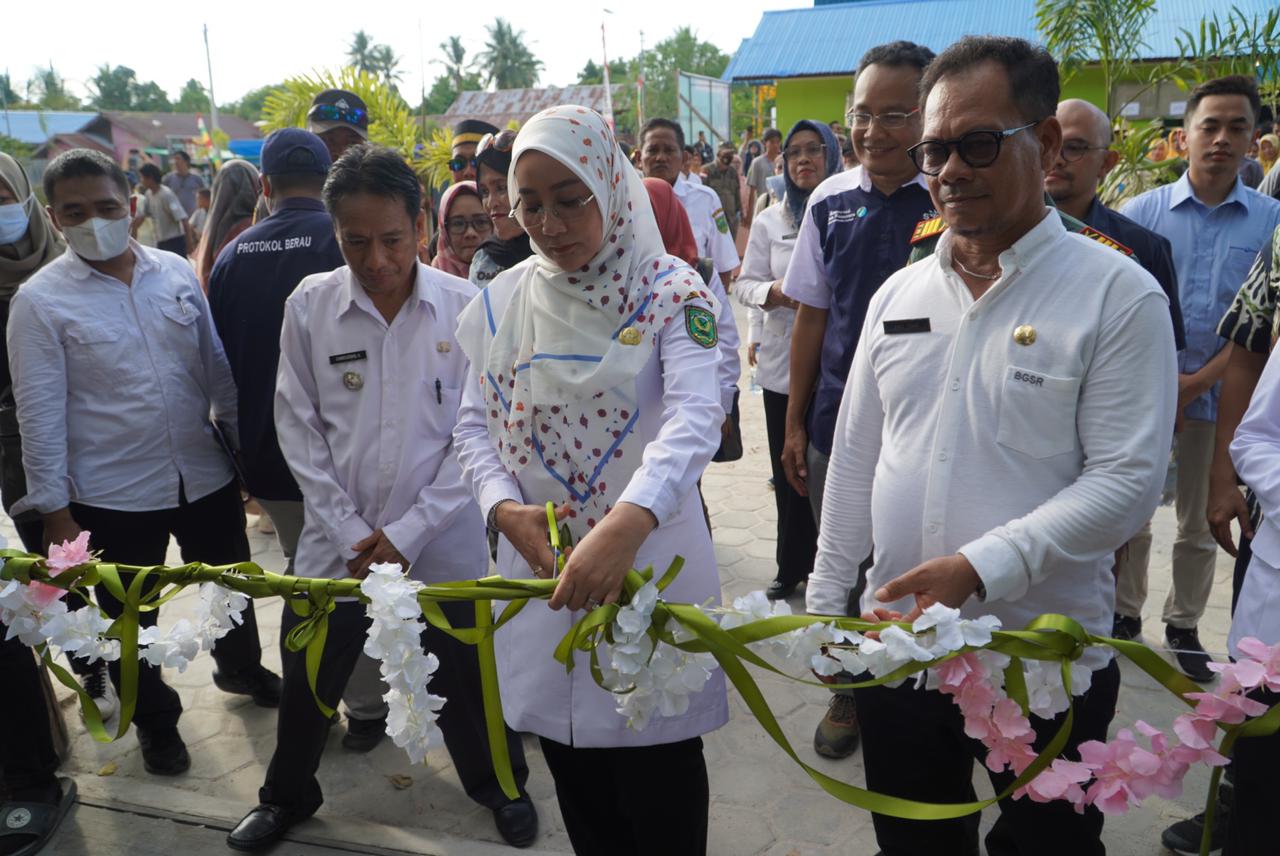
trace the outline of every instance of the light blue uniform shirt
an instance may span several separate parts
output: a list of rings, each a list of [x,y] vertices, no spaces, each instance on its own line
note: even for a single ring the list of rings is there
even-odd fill
[[[1243,283],[1258,252],[1267,245],[1280,222],[1280,201],[1263,196],[1237,180],[1228,197],[1216,207],[1209,208],[1196,197],[1187,173],[1171,184],[1152,189],[1125,203],[1121,213],[1171,241],[1186,336],[1186,347],[1179,355],[1179,372],[1193,373],[1202,367],[1225,345],[1216,328]],[[1221,384],[1217,384],[1193,402],[1184,411],[1186,418],[1215,422]]]

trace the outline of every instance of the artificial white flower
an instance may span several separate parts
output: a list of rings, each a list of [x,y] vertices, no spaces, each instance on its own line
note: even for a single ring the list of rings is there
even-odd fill
[[[141,629],[138,636],[138,653],[141,660],[158,667],[175,668],[180,672],[184,672],[190,662],[200,652],[200,643],[198,633],[192,622],[185,618],[179,620],[164,633],[156,626]]]
[[[1024,660],[1023,665],[1030,713],[1045,719],[1052,719],[1069,708],[1069,696],[1062,684],[1060,666],[1055,662]],[[1091,670],[1072,661],[1070,665],[1071,696],[1079,696],[1090,688],[1092,677]]]
[[[196,605],[194,621],[201,648],[207,651],[212,650],[215,642],[223,638],[235,627],[243,623],[242,613],[248,606],[249,598],[240,592],[211,583],[204,583],[199,586],[199,598]]]
[[[120,648],[118,640],[107,639],[103,636],[113,622],[101,613],[97,606],[87,605],[75,610],[56,612],[52,615],[46,615],[40,629],[42,634],[49,644],[69,654],[73,653],[91,662],[98,659],[114,660],[119,658]]]

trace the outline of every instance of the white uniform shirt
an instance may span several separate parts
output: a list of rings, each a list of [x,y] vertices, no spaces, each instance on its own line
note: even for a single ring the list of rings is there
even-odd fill
[[[936,255],[894,274],[872,299],[841,405],[827,480],[816,565],[807,588],[807,609],[818,614],[843,614],[848,592],[856,580],[859,558],[876,549],[862,608],[875,606],[874,590],[928,559],[961,553],[973,564],[986,590],[986,602],[971,598],[961,609],[968,617],[996,614],[1007,629],[1020,629],[1043,612],[1069,615],[1094,634],[1110,634],[1114,600],[1112,554],[1153,514],[1163,482],[1176,398],[1176,359],[1166,299],[1153,277],[1121,255],[1082,236],[1068,234],[1056,214],[1047,210],[1045,218],[999,257],[1003,275],[977,302],[951,266],[951,233],[943,234]],[[1093,669],[1105,664],[1108,655],[1094,648],[1081,661]],[[1018,344],[1013,332],[1027,324],[1036,330],[1033,344]],[[890,606],[906,612],[913,604],[904,598]]]
[[[660,576],[677,554],[685,558],[684,569],[663,596],[674,602],[719,602],[720,585],[715,556],[696,486],[719,443],[725,412],[720,405],[715,369],[720,356],[690,339],[681,312],[662,329],[652,356],[636,378],[638,409],[635,436],[645,443],[640,466],[634,471],[619,499],[649,509],[659,522],[635,556],[637,569],[652,565]],[[687,713],[669,718],[655,715],[644,731],[629,730],[612,694],[598,687],[591,676],[589,655],[575,651],[575,669],[569,674],[550,654],[581,613],[551,610],[544,602],[532,601],[494,637],[505,719],[517,731],[529,731],[560,743],[584,747],[644,746],[687,739],[721,727],[728,718],[723,672],[717,670],[702,691],[692,695]],[[503,467],[487,425],[484,391],[474,370],[464,391],[455,438],[464,472],[484,512],[505,498],[538,506],[564,496],[564,487],[545,469],[531,464],[516,477]],[[518,268],[501,273],[486,289],[495,330],[523,270]],[[499,539],[497,567],[508,578],[530,578],[530,567],[504,537]]]
[[[765,309],[764,305],[773,283],[785,277],[796,241],[797,229],[783,201],[769,207],[758,215],[753,223],[740,274],[736,281],[734,297],[748,308],[751,327],[748,343],[759,342],[756,378],[760,386],[773,392],[787,394],[789,386],[791,332],[797,310],[781,306]]]
[[[69,249],[23,284],[12,300],[7,330],[8,348],[29,493],[11,509],[14,515],[33,509],[46,514],[74,502],[112,510],[147,511],[178,507],[180,483],[187,501],[199,500],[228,484],[234,472],[210,425],[210,408],[236,437],[236,390],[224,352],[212,323],[208,303],[187,260],[129,242],[136,259],[131,286],[95,270]]]
[[[1252,636],[1269,645],[1280,642],[1280,359],[1273,350],[1230,447],[1230,451],[1238,475],[1253,491],[1261,507],[1262,521],[1252,541],[1253,554],[1236,607],[1229,636],[1229,651],[1233,657],[1241,657],[1237,645],[1241,638]]]
[[[451,441],[468,363],[454,336],[458,315],[476,292],[470,283],[419,263],[413,292],[389,325],[346,267],[304,278],[286,303],[275,404],[276,427],[282,452],[303,494],[306,517],[295,560],[300,573],[313,577],[346,578],[346,561],[356,557],[352,546],[379,527],[411,565],[410,576],[427,582],[483,577],[488,563],[483,520],[462,475]]]

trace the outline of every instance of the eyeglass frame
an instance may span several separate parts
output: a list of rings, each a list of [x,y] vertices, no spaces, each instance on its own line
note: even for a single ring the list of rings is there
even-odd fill
[[[1089,151],[1105,151],[1110,150],[1110,145],[1098,146],[1092,146],[1086,145],[1082,147],[1078,147],[1079,154],[1073,157],[1067,157],[1068,145],[1065,140],[1060,149],[1061,156],[1066,163],[1075,163],[1085,157]]]
[[[569,220],[564,219],[564,211],[571,210],[577,212],[581,211],[596,198],[593,193],[578,200],[567,203],[557,202],[542,206],[543,209],[551,208],[550,212],[544,210],[536,214],[530,214],[526,207],[525,218],[538,217],[536,221],[524,222],[517,217],[517,212],[523,201],[523,197],[517,197],[506,217],[515,220],[523,227],[541,228],[545,222],[548,212],[560,222],[566,225],[576,219],[576,215],[571,215]]]
[[[825,153],[828,148],[826,144],[821,142],[816,144],[808,144],[802,148],[807,149],[811,146],[815,145],[818,147],[819,151],[816,156],[810,155],[805,155],[804,151],[796,155],[798,157],[803,156],[807,156],[813,159],[819,159],[825,156]],[[792,158],[788,156],[788,149],[784,148],[782,151],[782,155],[785,160],[791,160]]]
[[[980,169],[989,167],[998,160],[1004,140],[1019,132],[1037,126],[1045,119],[1038,119],[1025,125],[1003,130],[989,129],[975,129],[957,138],[947,139],[931,139],[923,140],[907,149],[907,153],[916,167],[922,174],[932,177],[939,175],[949,161],[953,153],[958,154],[963,162],[971,168]],[[995,153],[987,163],[977,164],[970,161],[964,154],[961,146],[965,140],[976,135],[991,135],[995,142]],[[927,171],[919,162],[917,153],[926,145],[943,145],[946,150],[946,157],[943,161],[943,165],[933,172]]]
[[[908,112],[894,111],[887,111],[878,114],[862,111],[853,111],[846,114],[845,118],[850,128],[856,128],[860,130],[868,130],[875,124],[879,124],[881,128],[889,130],[898,129],[905,127],[909,118],[920,113],[920,108],[918,105]],[[901,124],[891,124],[884,121],[886,116],[901,116]],[[860,114],[869,117],[866,126],[858,124],[857,118]]]
[[[487,215],[476,215],[470,218],[457,217],[446,217],[443,224],[445,229],[450,235],[459,236],[465,235],[468,229],[475,231],[479,236],[485,232],[493,232],[496,227],[492,218]],[[452,223],[455,219],[462,219],[463,227],[460,232],[454,230]],[[483,230],[477,226],[477,221],[482,221],[488,223],[488,230]]]

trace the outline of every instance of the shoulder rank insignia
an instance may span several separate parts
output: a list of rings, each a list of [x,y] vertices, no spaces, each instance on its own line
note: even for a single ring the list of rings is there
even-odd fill
[[[914,229],[909,243],[913,245],[942,233],[948,227],[941,216],[931,211],[925,218],[918,222]]]
[[[718,208],[713,215],[717,229],[720,233],[728,234],[729,231],[729,227],[727,219],[722,208]]]
[[[1086,226],[1079,232],[1084,236],[1111,248],[1119,251],[1127,256],[1132,256],[1134,251],[1110,237],[1089,226]]]
[[[693,341],[704,348],[711,348],[716,346],[718,342],[718,337],[715,316],[706,308],[688,305],[684,308],[686,330]]]

